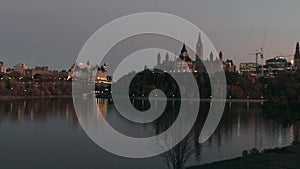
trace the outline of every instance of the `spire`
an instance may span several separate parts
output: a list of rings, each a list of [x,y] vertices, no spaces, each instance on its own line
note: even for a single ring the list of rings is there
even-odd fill
[[[187,52],[186,47],[184,42],[181,52],[181,54],[185,52]]]
[[[170,61],[169,55],[170,54],[166,53],[165,58],[166,61]]]
[[[190,62],[191,60],[189,57],[185,44],[184,43],[181,51],[181,52],[179,56],[179,60],[180,59],[184,61]]]
[[[220,61],[223,61],[223,55],[222,51],[220,51],[219,56]]]
[[[213,56],[214,56],[212,51],[210,54],[210,61],[213,61]]]
[[[203,45],[201,35],[201,33],[199,33],[197,42],[196,47],[196,60],[204,59],[203,58]]]
[[[299,41],[296,46],[296,49],[294,57],[295,61],[297,59],[300,59],[300,54],[299,45]]]
[[[157,58],[157,65],[160,65],[161,63],[161,55],[162,54],[158,53]]]

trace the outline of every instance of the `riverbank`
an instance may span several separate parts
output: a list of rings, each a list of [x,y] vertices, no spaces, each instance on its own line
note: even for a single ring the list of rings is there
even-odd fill
[[[226,102],[231,103],[262,103],[268,101],[265,99],[226,99]],[[207,102],[211,102],[212,99],[208,98],[195,99],[187,98],[167,98],[168,101],[196,101]],[[149,98],[147,97],[132,97],[131,95],[130,99],[139,100],[146,100]],[[160,100],[164,100],[165,98],[154,97],[156,98],[154,99]],[[214,101],[225,101],[222,99],[214,99]],[[123,96],[122,96],[118,96],[118,98],[127,98]]]
[[[247,156],[237,158],[208,164],[203,165],[199,166],[190,167],[187,169],[299,169],[300,163],[300,144],[295,144],[290,146],[282,148],[278,148],[270,150],[265,151],[264,153],[247,155]]]
[[[0,100],[5,99],[31,99],[48,98],[72,98],[72,95],[60,95],[56,96],[50,95],[52,96],[0,96]],[[265,99],[226,99],[226,102],[231,103],[262,103],[266,101]],[[186,101],[196,101],[207,102],[211,102],[211,99],[201,98],[203,99],[189,99],[171,98],[167,98],[168,101],[181,101],[179,100]],[[130,97],[130,99],[139,100],[146,100],[150,98],[146,97]],[[98,97],[96,98],[103,99],[108,99],[110,98],[104,97]],[[119,96],[119,98],[128,98],[124,96],[123,96]],[[159,100],[164,100],[164,98],[156,98]],[[217,100],[214,101],[222,101],[217,99]],[[82,96],[78,96],[76,97],[80,97]]]
[[[48,98],[72,98],[72,95],[62,95],[58,96],[0,96],[0,100],[7,99],[39,99],[43,98],[41,99],[45,98],[47,99]]]

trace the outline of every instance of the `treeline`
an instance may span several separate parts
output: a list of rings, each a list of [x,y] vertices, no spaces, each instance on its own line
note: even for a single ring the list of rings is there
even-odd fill
[[[265,93],[267,97],[268,101],[263,106],[266,117],[274,119],[279,122],[285,124],[291,124],[295,121],[300,119],[300,71],[296,72],[280,72],[276,78],[269,80],[265,87]]]
[[[156,69],[152,70],[146,69],[144,71],[136,74],[134,73],[129,74],[120,79],[116,85],[122,86],[126,83],[130,83],[129,94],[132,96],[139,97],[148,96],[150,92],[154,89],[159,89],[163,90],[167,97],[180,97],[180,92],[188,92],[187,87],[188,89],[190,81],[186,80],[184,85],[179,87],[174,78],[168,73]],[[248,75],[240,74],[236,73],[226,72],[227,90],[227,98],[236,99],[260,99],[263,97],[263,93],[262,89],[263,84],[260,79],[253,78]],[[200,97],[203,98],[211,98],[211,87],[209,78],[208,73],[202,72],[200,73],[194,73],[194,76],[198,85]],[[122,93],[126,94],[126,91],[118,91],[118,93]],[[184,73],[180,73],[182,74],[181,78],[185,77]],[[193,95],[193,93],[189,93],[189,95]],[[130,78],[133,80],[129,82]]]
[[[235,72],[225,72],[226,73],[227,89],[227,98],[238,99],[261,99],[264,97],[263,94],[263,86],[262,79],[256,79],[258,78],[252,76],[249,74],[239,74]]]
[[[264,113],[266,117],[284,124],[291,124],[295,121],[300,119],[300,71],[296,72],[278,72],[277,77],[256,77],[249,74],[241,74],[233,72],[226,72],[227,90],[227,99],[263,99],[266,101],[263,106]],[[159,89],[163,90],[167,97],[171,98],[174,97],[180,98],[180,92],[186,92],[187,90],[181,86],[179,87],[176,82],[169,73],[166,73],[159,70],[149,70],[147,69],[142,72],[136,74],[132,73],[124,77],[118,81],[117,85],[121,85],[124,86],[124,83],[128,83],[129,79],[134,79],[130,82],[129,95],[137,97],[147,97],[153,89]],[[198,84],[199,92],[201,98],[211,98],[211,89],[209,77],[207,73],[203,72],[204,73],[194,73],[194,76]],[[190,81],[186,81],[186,86],[189,86]],[[117,93],[122,93],[127,91],[120,91]],[[184,72],[182,77],[184,78]]]
[[[52,96],[67,95],[71,95],[72,93],[72,82],[67,80],[67,76],[59,73],[50,75],[45,75],[37,74],[32,77],[30,76],[24,76],[21,74],[17,72],[13,72],[9,74],[0,74],[0,96]]]

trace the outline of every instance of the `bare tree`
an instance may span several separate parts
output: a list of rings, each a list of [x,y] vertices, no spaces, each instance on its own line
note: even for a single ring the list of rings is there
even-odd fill
[[[165,163],[168,167],[168,169],[182,169],[184,168],[187,161],[191,156],[195,154],[194,142],[192,138],[193,137],[188,136],[187,137],[172,149],[164,154],[163,153],[162,157]]]

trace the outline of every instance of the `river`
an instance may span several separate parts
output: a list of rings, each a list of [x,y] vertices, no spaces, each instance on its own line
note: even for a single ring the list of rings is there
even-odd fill
[[[163,169],[168,167],[164,163],[166,156],[160,156],[144,159],[130,159],[116,156],[107,152],[95,144],[86,134],[81,127],[78,121],[71,98],[54,98],[50,99],[45,98],[41,99],[0,99],[0,169],[51,169],[55,168],[68,169],[141,169]],[[299,139],[299,127],[291,126],[283,126],[272,121],[264,119],[261,108],[261,103],[227,103],[224,112],[221,122],[213,135],[209,140],[202,144],[197,144],[196,140],[201,128],[201,122],[198,121],[191,132],[192,144],[188,148],[196,151],[188,158],[186,166],[208,163],[241,156],[243,150],[247,150],[255,148],[260,150],[290,145],[295,139]],[[109,104],[107,100],[98,100],[97,104],[102,113],[103,117],[117,130],[123,133],[134,136],[146,136],[161,132],[159,126],[166,121],[160,119],[158,122],[148,125],[135,124],[123,119],[119,114],[113,104]],[[169,103],[166,112],[174,113],[177,104]],[[209,107],[209,103],[201,103],[200,112],[207,111]],[[134,104],[138,107],[146,106],[137,100]]]

